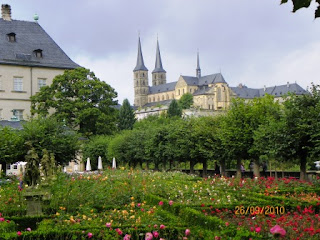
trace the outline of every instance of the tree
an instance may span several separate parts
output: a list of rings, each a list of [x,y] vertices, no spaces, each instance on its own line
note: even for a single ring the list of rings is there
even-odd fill
[[[173,99],[170,104],[168,109],[167,113],[169,117],[173,117],[178,116],[176,117],[181,117],[182,113],[182,111],[178,103],[175,99]]]
[[[303,8],[308,8],[313,0],[291,0],[293,3],[293,12],[295,12],[300,9]],[[319,5],[316,10],[315,13],[315,18],[320,17],[320,0],[315,0]],[[289,1],[287,0],[281,0],[281,4],[287,3]]]
[[[181,97],[178,101],[178,103],[182,110],[183,109],[188,109],[192,106],[193,102],[193,95],[190,93],[186,93],[181,96]]]
[[[33,116],[37,114],[41,116],[48,116],[50,111],[54,110],[53,116],[55,116],[59,121],[64,121],[73,128],[87,135],[98,134],[110,134],[116,129],[117,111],[114,107],[117,103],[114,99],[118,95],[111,86],[104,82],[99,80],[90,70],[83,68],[78,68],[73,70],[67,70],[61,75],[56,76],[53,80],[52,85],[43,87],[41,89],[38,93],[31,97],[31,113]]]
[[[21,132],[22,142],[27,143],[31,146],[24,147],[23,151],[25,156],[29,150],[33,148],[40,160],[43,156],[43,149],[46,149],[49,153],[53,153],[57,164],[62,164],[67,163],[71,160],[74,159],[76,154],[80,147],[78,139],[79,139],[79,135],[75,132],[67,127],[62,123],[53,118],[41,118],[37,119],[33,119],[30,121],[25,123]]]
[[[126,99],[124,100],[119,112],[119,124],[118,126],[120,130],[128,129],[132,129],[135,122],[136,121],[134,111],[131,107],[129,102],[128,99]]]
[[[1,128],[0,126],[0,164],[6,164],[16,162],[22,159],[23,155],[21,146],[23,145],[23,140],[21,137],[21,132],[17,130],[7,127]]]

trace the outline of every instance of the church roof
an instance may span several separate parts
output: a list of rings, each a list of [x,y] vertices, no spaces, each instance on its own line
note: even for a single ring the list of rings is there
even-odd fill
[[[79,67],[79,65],[73,62],[64,52],[44,30],[37,22],[33,22],[16,20],[7,21],[0,18],[0,64],[19,65],[24,66],[47,67],[67,69],[71,69]],[[15,41],[11,42],[9,40],[9,35],[15,35]],[[35,53],[36,51],[40,51],[42,55],[41,57],[37,57]]]
[[[205,85],[217,83],[226,83],[226,82],[224,78],[221,73],[215,73],[217,74],[213,74],[201,77],[199,80],[199,85]]]
[[[154,94],[164,92],[170,91],[174,91],[175,89],[176,83],[178,82],[171,82],[169,83],[163,84],[149,87],[149,94]]]
[[[172,100],[171,98],[171,100],[167,100],[156,102],[151,102],[144,105],[143,107],[151,107],[160,105],[169,106]]]
[[[19,130],[23,129],[23,126],[22,126],[24,122],[25,121],[15,121],[1,120],[0,122],[0,126],[3,127],[8,127]],[[1,127],[0,129],[1,131]]]
[[[206,85],[201,85],[203,86],[199,86],[199,87],[193,94],[194,96],[199,95],[206,95],[211,88]]]
[[[196,77],[186,76],[181,76],[185,81],[188,85],[194,85],[192,86],[198,85],[199,81],[200,80]]]
[[[251,99],[257,97],[262,97],[266,95],[264,94],[274,95],[272,96],[278,97],[286,95],[290,92],[299,95],[305,94],[308,92],[305,90],[300,86],[296,83],[292,83],[294,84],[289,84],[276,86],[257,89],[248,88],[244,86],[245,87],[231,87],[231,89],[238,97],[242,98]]]
[[[145,67],[142,53],[141,46],[140,38],[139,36],[138,43],[138,47],[137,62],[136,66],[133,71],[137,71],[142,70],[147,71],[149,70]]]
[[[163,68],[162,63],[161,56],[159,48],[159,43],[157,39],[156,59],[155,65],[155,69],[151,72],[153,73],[162,72],[166,73],[166,72]]]

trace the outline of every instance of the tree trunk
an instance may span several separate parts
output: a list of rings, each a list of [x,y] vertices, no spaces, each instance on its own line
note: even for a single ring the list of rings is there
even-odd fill
[[[226,176],[226,170],[225,172],[226,168],[225,160],[221,160],[220,163],[221,169],[220,167],[220,172],[221,176],[227,177]]]
[[[158,171],[159,170],[159,166],[158,162],[155,162],[155,170]]]
[[[207,160],[203,160],[203,168],[202,177],[205,178],[207,177]]]
[[[259,179],[260,175],[260,167],[259,160],[254,160],[254,163],[253,172],[254,170],[253,174],[254,172],[254,177],[258,177]]]
[[[237,159],[237,168],[236,177],[239,178],[244,177],[242,176],[241,167],[241,159]]]
[[[306,165],[307,161],[306,157],[302,157],[300,160],[300,180],[307,180],[306,169]]]
[[[195,164],[193,160],[190,160],[190,173],[193,174],[194,174],[194,166]]]

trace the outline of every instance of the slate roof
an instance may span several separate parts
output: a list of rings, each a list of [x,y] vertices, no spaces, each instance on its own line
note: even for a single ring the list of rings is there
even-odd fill
[[[186,82],[189,86],[190,85],[194,86],[198,85],[199,81],[200,80],[196,77],[186,76],[181,76]]]
[[[0,129],[1,131],[1,127],[10,127],[14,129],[21,130],[23,129],[22,123],[23,125],[24,121],[15,121],[1,120],[0,123]]]
[[[159,47],[159,43],[157,40],[157,45],[156,56],[155,69],[151,72],[153,73],[162,72],[166,73],[166,72],[163,68],[162,64],[160,51]]]
[[[145,67],[142,53],[141,46],[140,38],[139,36],[138,43],[138,47],[137,62],[136,66],[133,71],[137,71],[142,70],[147,71],[149,70]]]
[[[242,98],[251,99],[257,97],[263,97],[266,93],[270,95],[272,95],[276,97],[287,95],[289,92],[294,93],[298,95],[306,94],[308,92],[305,90],[296,83],[292,83],[294,84],[289,84],[270,87],[257,89],[248,88],[244,86],[245,87],[231,87],[231,89],[238,97]]]
[[[151,102],[144,105],[142,106],[145,107],[150,107],[160,105],[169,106],[172,100],[171,98],[171,100],[167,100],[156,102]]]
[[[199,86],[199,87],[193,94],[194,96],[199,95],[206,95],[211,88],[205,85],[201,86]]]
[[[18,20],[7,21],[0,18],[0,64],[19,65],[23,66],[46,67],[69,69],[77,68],[79,65],[73,62],[54,41],[37,22],[22,21]],[[16,38],[16,42],[9,42],[7,34],[11,33],[14,33]],[[34,51],[39,49],[42,50],[42,58],[36,58]]]
[[[174,91],[175,89],[176,83],[178,82],[171,82],[169,83],[163,84],[149,87],[149,94],[154,94],[164,92],[170,91]]]
[[[217,74],[213,74],[201,77],[199,80],[199,85],[206,85],[216,83],[226,83],[226,82],[221,73],[215,73]]]

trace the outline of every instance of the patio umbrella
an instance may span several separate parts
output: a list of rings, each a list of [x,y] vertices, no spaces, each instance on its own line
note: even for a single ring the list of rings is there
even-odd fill
[[[91,168],[90,159],[88,156],[86,166],[86,171],[91,171]]]
[[[98,158],[98,170],[102,170],[103,168],[102,163],[102,159],[100,155]]]
[[[112,169],[116,169],[116,162],[115,158],[113,158],[112,167]]]

